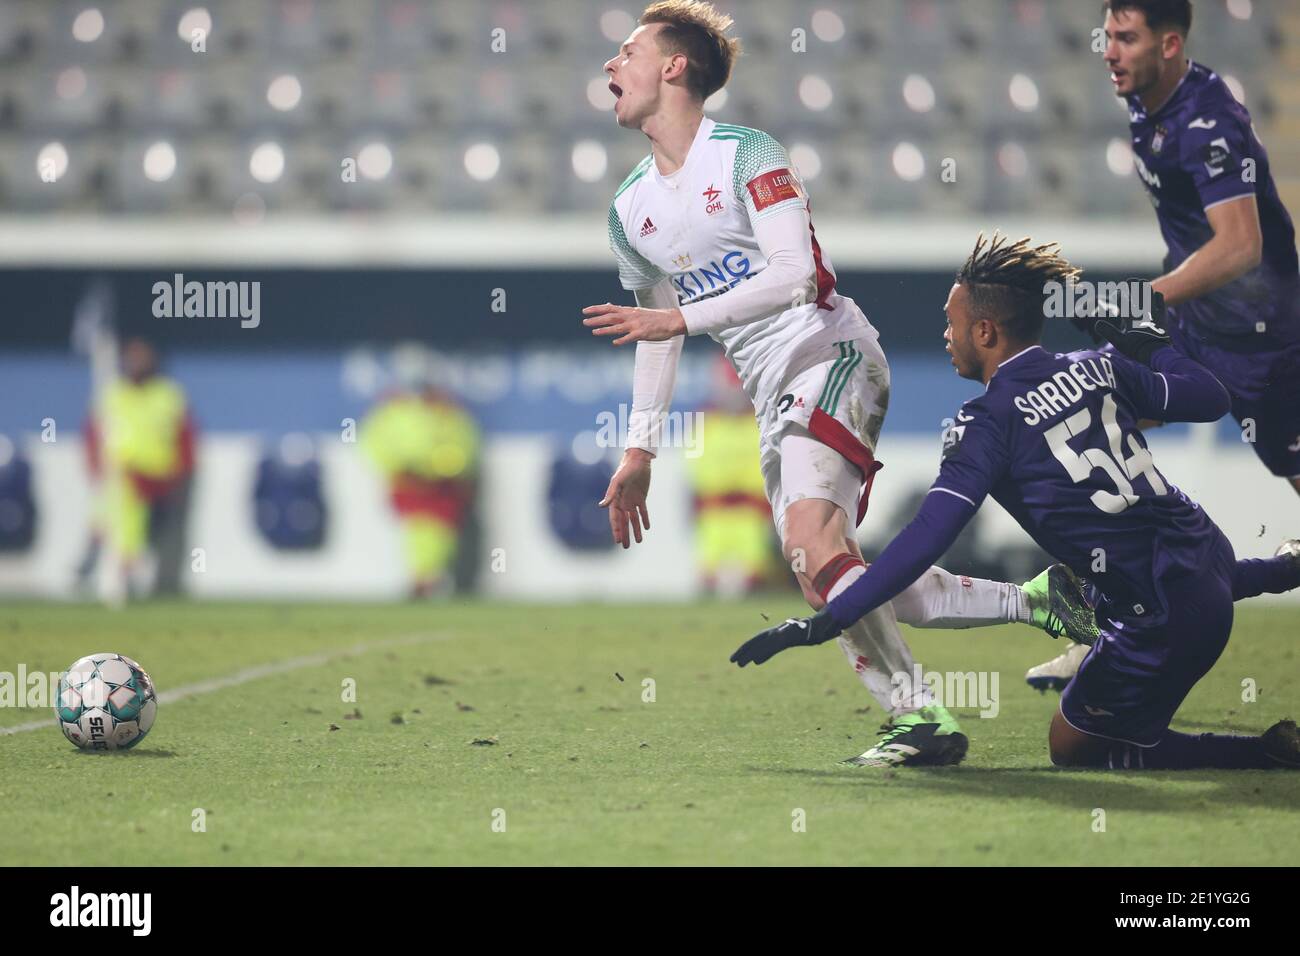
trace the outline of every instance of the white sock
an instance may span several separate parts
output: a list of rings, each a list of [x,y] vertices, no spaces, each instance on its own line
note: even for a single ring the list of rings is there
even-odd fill
[[[900,632],[892,604],[886,603],[845,629],[837,640],[848,661],[872,696],[887,714],[895,716],[915,711],[933,702],[932,690],[919,678],[920,670]],[[860,566],[848,571],[831,587],[827,595],[828,602],[842,593],[866,571]]]
[[[898,620],[915,627],[958,629],[1019,622],[1030,623],[1030,613],[1020,587],[1014,584],[956,575],[933,565],[908,588],[892,600]]]

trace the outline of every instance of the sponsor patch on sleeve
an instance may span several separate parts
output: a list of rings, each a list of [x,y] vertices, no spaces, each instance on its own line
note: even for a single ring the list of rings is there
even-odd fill
[[[959,450],[961,442],[964,437],[965,425],[950,424],[944,431],[942,437],[942,447],[941,460],[945,460],[956,454]]]
[[[966,412],[964,405],[957,413],[955,419],[947,419],[943,420],[944,429],[942,436],[942,452],[941,459],[946,460],[958,452],[965,433],[967,424],[975,420],[975,416]]]
[[[754,202],[756,211],[761,211],[766,208],[789,199],[803,198],[796,180],[789,169],[783,168],[759,175],[748,183],[747,187]]]
[[[1225,165],[1231,154],[1226,138],[1219,137],[1202,148],[1202,159],[1208,174],[1212,178],[1222,174],[1225,170]]]

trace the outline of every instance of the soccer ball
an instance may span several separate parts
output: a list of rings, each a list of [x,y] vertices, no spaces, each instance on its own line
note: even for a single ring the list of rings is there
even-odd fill
[[[77,747],[88,750],[115,750],[132,748],[147,735],[155,720],[157,705],[156,693],[150,677],[134,660],[118,654],[96,653],[82,658],[72,664],[61,678],[55,709],[62,732]]]

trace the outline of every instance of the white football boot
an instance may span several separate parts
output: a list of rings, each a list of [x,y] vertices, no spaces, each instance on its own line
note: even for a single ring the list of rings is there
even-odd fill
[[[1077,672],[1082,662],[1091,648],[1082,644],[1070,643],[1064,653],[1049,661],[1029,669],[1026,675],[1026,682],[1032,687],[1042,692],[1049,690],[1062,691]]]

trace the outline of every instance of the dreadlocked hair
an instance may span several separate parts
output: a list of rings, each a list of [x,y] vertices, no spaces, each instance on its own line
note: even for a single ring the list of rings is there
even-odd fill
[[[1059,244],[1051,243],[1035,246],[1028,236],[1014,243],[996,231],[988,240],[981,232],[973,251],[956,275],[956,282],[967,287],[975,315],[995,322],[1012,341],[1019,342],[1036,342],[1041,338],[1046,316],[1044,301],[1050,290],[1048,283],[1067,283],[1079,278],[1083,273],[1061,256]]]

